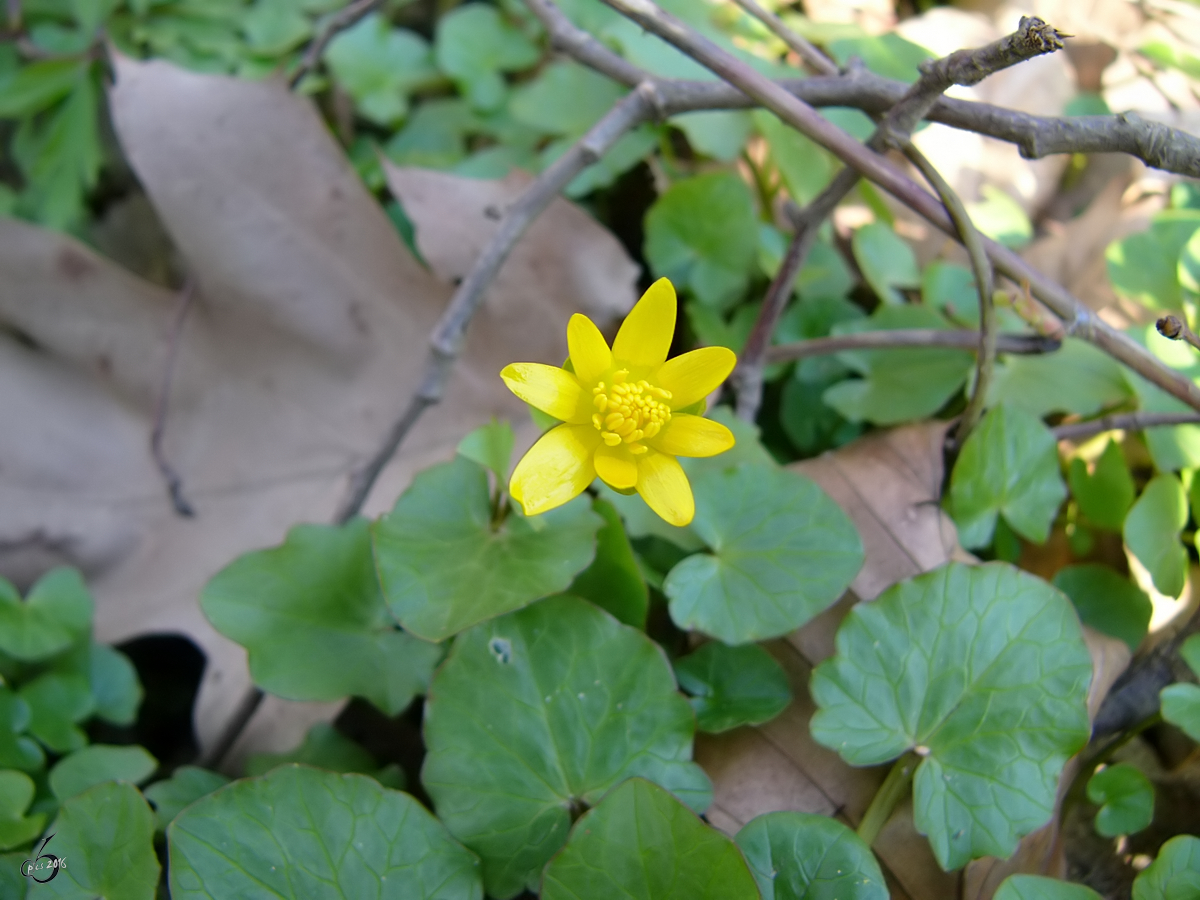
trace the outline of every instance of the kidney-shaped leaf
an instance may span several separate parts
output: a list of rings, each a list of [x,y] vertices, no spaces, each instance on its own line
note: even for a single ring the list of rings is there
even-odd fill
[[[43,576],[30,590],[24,602],[9,582],[0,577],[0,650],[18,660],[34,661],[46,658],[66,648],[74,641],[88,632],[92,622],[93,602],[77,570],[58,567]]]
[[[999,562],[975,567],[954,563],[892,587],[872,603],[855,606],[837,631],[835,656],[817,667],[810,687],[819,708],[811,723],[813,737],[854,765],[877,765],[912,749],[923,757],[914,777],[914,818],[918,829],[929,837],[936,859],[947,871],[981,855],[1009,856],[1020,837],[1042,826],[1051,817],[1059,774],[1067,758],[1086,742],[1089,732],[1086,701],[1093,666],[1069,600],[1040,579]]]
[[[1200,895],[1200,838],[1189,835],[1178,835],[1163,844],[1155,861],[1135,878],[1132,893],[1132,900],[1192,900]]]
[[[425,715],[426,757],[421,776],[441,818],[456,837],[482,857],[488,893],[503,900],[535,884],[543,865],[565,842],[574,811],[596,804],[615,784],[634,776],[646,777],[679,795],[692,809],[703,811],[712,798],[708,778],[691,759],[694,722],[690,707],[676,689],[670,666],[660,648],[645,635],[576,597],[555,597],[461,634],[432,684]]]
[[[712,551],[685,558],[670,571],[664,586],[671,617],[680,628],[700,630],[730,645],[777,637],[799,628],[835,603],[862,566],[863,547],[855,527],[842,510],[813,482],[801,474],[777,468],[744,464],[732,469],[708,469],[695,478],[696,515],[692,526]]]
[[[889,893],[880,866],[866,843],[842,823],[825,816],[796,812],[774,812],[756,817],[739,831],[735,840],[745,855],[757,882],[763,900],[887,900]]]
[[[1180,540],[1180,534],[1188,520],[1188,503],[1181,484],[1176,475],[1165,473],[1157,476],[1150,481],[1126,517],[1123,530],[1123,538],[1128,549],[1148,570],[1157,589],[1165,595],[1176,597],[1182,592],[1187,575],[1188,555]]]
[[[1148,827],[1153,818],[1154,798],[1153,786],[1145,774],[1133,765],[1123,763],[1105,767],[1093,775],[1087,783],[1087,796],[1091,802],[1101,807],[1095,819],[1095,829],[1101,835],[1107,837],[1136,833]]]
[[[224,786],[230,780],[224,776],[195,766],[181,766],[175,770],[170,778],[150,785],[143,792],[148,801],[154,806],[158,830],[164,830],[181,811],[192,803]]]
[[[574,826],[564,849],[546,866],[541,893],[542,900],[606,900],[617,897],[633,900],[758,900],[755,882],[742,855],[727,836],[703,823],[694,813],[661,787],[636,777],[610,792],[597,807],[584,815]]]
[[[1088,887],[1043,876],[1016,874],[1007,878],[1000,886],[994,896],[994,900],[1101,900],[1100,895]]]
[[[171,900],[228,900],[235,897],[269,897],[293,900],[379,898],[385,900],[478,900],[481,896],[478,859],[451,838],[442,825],[411,796],[385,788],[365,775],[333,773],[292,764],[277,769],[265,776],[238,781],[191,805],[176,817],[168,829]]]
[[[49,772],[49,783],[54,795],[61,800],[66,799],[81,793],[95,785],[108,781],[126,781],[137,785],[147,779],[158,766],[158,761],[141,746],[119,746],[95,744],[79,750],[61,759]]]
[[[334,700],[350,695],[363,696],[389,715],[400,713],[426,685],[441,653],[440,648],[400,631],[391,617],[379,589],[373,563],[368,521],[359,519],[342,526],[300,525],[290,530],[282,546],[242,555],[211,579],[201,595],[202,609],[218,631],[247,648],[253,680],[265,690],[291,700]]]
[[[23,772],[0,769],[0,850],[7,850],[27,843],[39,835],[45,822],[45,814],[39,813],[29,816],[25,815],[34,797],[35,789],[34,781]]]
[[[765,723],[781,713],[793,699],[787,674],[771,654],[757,644],[733,647],[714,641],[705,644],[692,653],[675,662],[675,671],[681,687],[690,697],[700,731],[718,733],[744,725]]]
[[[106,782],[64,802],[55,823],[46,832],[54,836],[43,852],[54,854],[66,862],[59,874],[30,892],[31,896],[72,900],[154,900],[159,878],[160,866],[153,847],[154,815],[136,787],[126,783]]]
[[[373,529],[376,565],[390,609],[407,630],[426,639],[436,641],[565,589],[575,575],[589,565],[595,552],[595,535],[602,522],[583,497],[531,519],[512,510],[502,524],[494,528],[486,471],[475,462],[459,456],[452,461],[420,472],[389,514],[378,520]]]

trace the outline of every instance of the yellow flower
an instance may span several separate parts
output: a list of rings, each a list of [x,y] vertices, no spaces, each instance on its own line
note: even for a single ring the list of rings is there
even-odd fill
[[[674,526],[688,525],[694,516],[693,494],[677,457],[708,457],[732,448],[734,437],[725,425],[681,411],[703,400],[727,378],[737,361],[733,351],[723,347],[705,347],[667,361],[676,319],[676,297],[672,284],[664,277],[653,284],[636,304],[618,332],[611,351],[596,325],[581,313],[571,317],[567,331],[569,358],[574,371],[536,363],[513,363],[500,373],[508,387],[521,399],[562,422],[544,435],[519,462],[511,477],[509,491],[529,516],[561,506],[581,493],[597,475],[611,487],[626,494],[636,490],[659,516]]]

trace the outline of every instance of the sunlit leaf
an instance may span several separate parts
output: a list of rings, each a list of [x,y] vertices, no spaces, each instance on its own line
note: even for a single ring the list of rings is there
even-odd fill
[[[1092,803],[1101,807],[1095,818],[1095,829],[1100,836],[1111,837],[1139,832],[1149,826],[1153,818],[1154,802],[1154,789],[1149,779],[1136,766],[1122,763],[1105,767],[1092,775],[1087,784],[1087,796]]]
[[[1123,529],[1124,542],[1128,549],[1145,567],[1152,577],[1155,588],[1165,595],[1176,597],[1183,591],[1187,572],[1187,552],[1180,540],[1180,533],[1187,523],[1189,515],[1186,497],[1179,479],[1170,474],[1160,474],[1150,481],[1126,517]]]

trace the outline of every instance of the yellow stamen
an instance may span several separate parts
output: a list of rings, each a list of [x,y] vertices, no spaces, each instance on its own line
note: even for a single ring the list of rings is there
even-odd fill
[[[606,394],[601,393],[594,396],[594,404],[600,412],[604,412],[608,405],[608,398]]]
[[[606,445],[611,446],[618,446],[621,442],[621,436],[610,432],[602,432],[601,436]]]

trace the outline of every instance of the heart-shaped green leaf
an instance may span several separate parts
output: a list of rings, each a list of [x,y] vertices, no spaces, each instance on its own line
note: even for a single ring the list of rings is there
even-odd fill
[[[226,900],[230,898],[268,896],[285,900],[391,897],[419,900],[478,900],[481,896],[478,859],[452,839],[443,826],[409,795],[384,788],[366,775],[333,773],[298,765],[277,768],[265,776],[238,781],[192,804],[174,819],[167,831],[170,854],[170,887],[172,900]]]
[[[124,654],[110,646],[93,642],[79,644],[54,662],[54,670],[61,673],[79,675],[89,682],[94,704],[94,714],[108,722],[118,725],[130,725],[135,721],[144,693],[135,667]]]
[[[1162,715],[1165,720],[1178,727],[1195,740],[1200,741],[1200,686],[1184,682],[1180,682],[1163,689],[1160,693]],[[1200,678],[1200,635],[1191,635],[1180,648],[1180,655],[1196,675]]]
[[[482,857],[488,893],[503,900],[535,885],[543,865],[565,842],[574,811],[596,804],[614,785],[629,777],[643,776],[673,791],[698,812],[711,800],[711,785],[702,770],[690,761],[694,724],[691,708],[677,691],[671,669],[661,649],[645,635],[578,598],[555,597],[460,634],[432,684],[425,714],[426,757],[421,776],[441,818],[456,837]]]
[[[969,548],[983,547],[992,541],[997,515],[1002,515],[1013,530],[1032,541],[1044,542],[1066,491],[1060,471],[1055,437],[1037,418],[1023,410],[1002,405],[992,408],[965,442],[951,477],[950,504],[962,544]]]
[[[29,727],[32,716],[29,706],[21,697],[5,687],[0,686],[0,768],[10,768],[31,772],[39,770],[44,762],[44,754],[40,746],[32,739],[23,735]]]
[[[0,770],[0,850],[7,850],[24,845],[39,835],[47,817],[40,813],[30,816],[25,815],[36,791],[34,781],[25,773],[13,770]]]
[[[836,634],[836,655],[816,668],[810,687],[819,709],[811,721],[813,737],[854,765],[878,765],[912,749],[923,758],[914,775],[914,819],[919,831],[928,836],[938,862],[948,871],[984,854],[1007,858],[1021,837],[1042,826],[1052,815],[1059,774],[1066,759],[1086,742],[1089,732],[1086,699],[1093,666],[1077,618],[1067,598],[1036,577],[999,562],[972,567],[955,563],[893,586],[873,602],[853,607]]]
[[[1182,250],[1200,226],[1200,210],[1166,210],[1155,216],[1149,230],[1138,232],[1109,245],[1106,252],[1108,274],[1117,292],[1153,309],[1178,310],[1183,306],[1179,278],[1179,259]]]
[[[778,637],[802,626],[837,601],[862,566],[863,548],[853,524],[841,509],[809,478],[787,470],[745,464],[731,469],[708,469],[694,479],[696,515],[691,527],[712,550],[686,558],[670,571],[664,586],[672,619],[680,628],[699,630],[731,645]]]
[[[695,814],[663,788],[641,778],[632,778],[615,789],[576,823],[564,848],[546,867],[542,883],[541,900],[607,900],[618,897],[628,900],[759,900],[755,882],[737,846],[723,834],[703,823]]]
[[[649,606],[649,592],[619,515],[613,505],[598,497],[593,503],[593,509],[606,523],[597,533],[596,553],[592,564],[575,578],[567,592],[588,600],[610,613],[623,623],[644,630]]]
[[[93,611],[92,599],[78,572],[68,568],[57,568],[43,576],[30,590],[24,602],[10,583],[0,577],[0,651],[22,661],[36,661],[52,656],[87,634],[91,626]]]
[[[493,419],[490,423],[474,430],[461,440],[457,448],[457,453],[477,463],[492,472],[503,485],[508,474],[515,437],[508,420],[500,421]],[[491,9],[477,6],[469,8],[482,9]]]
[[[736,841],[746,858],[755,877],[763,900],[887,900],[889,892],[879,865],[866,843],[842,823],[828,817],[797,812],[774,812],[759,816],[745,825],[736,836]]]
[[[1126,516],[1134,501],[1135,491],[1134,483],[1120,446],[1116,441],[1110,441],[1095,463],[1093,470],[1089,473],[1085,461],[1077,457],[1071,461],[1068,479],[1072,494],[1089,524],[1110,530],[1120,532]]]
[[[75,674],[65,674],[51,671],[22,686],[18,695],[28,704],[30,713],[29,732],[49,749],[57,753],[69,753],[86,746],[87,736],[76,725],[88,718],[96,708],[90,685],[85,677]]]
[[[1100,895],[1088,887],[1042,876],[1016,874],[1008,877],[1000,886],[994,896],[994,900],[1101,900]]]
[[[1132,891],[1132,900],[1193,900],[1200,895],[1200,838],[1189,835],[1177,835],[1161,846],[1156,860],[1135,878]]]
[[[887,304],[901,305],[906,302],[898,288],[912,289],[920,286],[920,277],[916,258],[912,249],[893,229],[883,222],[875,222],[863,226],[856,230],[852,239],[852,252],[864,277],[881,301]]]
[[[1134,393],[1118,362],[1099,348],[1081,339],[1064,338],[1060,349],[1052,353],[1025,355],[1009,355],[996,365],[995,376],[988,393],[988,406],[1002,403],[1022,409],[1039,418],[1054,412],[1063,412],[1092,415],[1104,409],[1130,400]]]
[[[290,530],[282,546],[244,554],[211,579],[201,595],[202,609],[217,630],[248,649],[251,674],[257,684],[265,690],[291,700],[335,700],[350,695],[363,696],[389,715],[399,714],[426,685],[442,649],[398,630],[387,609],[374,570],[368,521],[357,519],[343,526],[300,525]]]
[[[95,785],[108,781],[122,781],[139,784],[149,778],[158,766],[158,761],[141,746],[115,746],[95,744],[79,750],[63,758],[49,772],[49,783],[54,795],[62,801],[83,792]]]
[[[416,87],[437,78],[429,45],[422,37],[411,31],[392,27],[385,16],[374,12],[335,36],[330,42],[323,58],[336,80],[354,100],[356,112],[379,125],[394,126],[408,113],[408,93]]]
[[[1127,578],[1106,566],[1089,563],[1062,567],[1054,576],[1053,584],[1071,599],[1083,623],[1124,642],[1135,652],[1146,634],[1153,610],[1149,597]]]
[[[106,781],[66,801],[60,809],[57,819],[46,831],[54,836],[42,852],[53,854],[66,863],[54,878],[30,892],[31,897],[65,900],[154,900],[161,869],[153,847],[154,816],[140,792],[130,784]]]
[[[394,764],[381,768],[375,758],[361,745],[340,733],[330,723],[318,722],[309,729],[302,743],[291,751],[283,753],[260,753],[250,755],[245,766],[245,774],[249,776],[262,775],[283,764],[298,763],[338,773],[355,773],[368,775],[390,788],[401,790],[405,788],[403,771]]]
[[[587,567],[595,553],[595,533],[604,521],[591,511],[584,497],[530,519],[513,509],[500,526],[494,527],[485,469],[470,460],[460,457],[419,473],[391,511],[376,522],[373,531],[376,564],[386,600],[397,619],[413,634],[437,642],[483,621],[504,614],[567,588],[575,575]]]
[[[757,644],[730,646],[714,641],[705,644],[692,653],[675,662],[675,672],[681,687],[690,697],[690,702],[696,713],[698,729],[711,733],[718,733],[744,725],[762,724],[776,717],[791,703],[792,693],[786,673],[770,653]]]
[[[212,793],[229,782],[228,777],[194,766],[181,766],[175,770],[170,778],[153,784],[144,789],[144,796],[154,806],[158,831],[163,831],[180,812],[195,801]]]
[[[1092,775],[1087,784],[1087,796],[1091,802],[1101,807],[1095,818],[1095,827],[1098,834],[1109,837],[1136,833],[1148,827],[1153,818],[1154,800],[1154,789],[1148,778],[1135,766],[1123,763],[1105,767]]]
[[[470,3],[439,18],[436,30],[435,50],[438,67],[457,82],[474,107],[490,111],[500,105],[508,91],[500,72],[514,71],[532,66],[541,56],[540,50],[516,27],[503,20],[496,8]]]
[[[1126,517],[1123,530],[1124,541],[1129,550],[1143,565],[1150,574],[1156,589],[1167,596],[1176,597],[1182,592],[1186,580],[1187,564],[1187,552],[1180,541],[1180,533],[1187,523],[1189,514],[1187,500],[1179,479],[1172,474],[1163,473],[1150,480]]]

